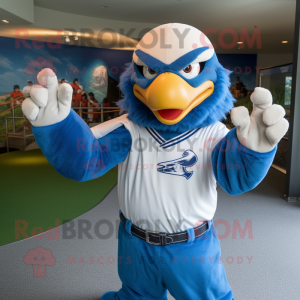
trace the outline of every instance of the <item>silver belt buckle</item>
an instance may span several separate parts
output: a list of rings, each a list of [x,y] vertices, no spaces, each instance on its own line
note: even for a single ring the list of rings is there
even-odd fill
[[[157,234],[159,234],[159,233],[154,231],[148,230],[145,231],[146,238],[146,242],[149,244],[151,244],[150,241],[150,235],[149,237],[150,233]]]

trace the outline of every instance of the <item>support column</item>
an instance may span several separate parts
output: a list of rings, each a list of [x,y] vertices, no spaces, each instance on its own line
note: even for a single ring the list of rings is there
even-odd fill
[[[300,40],[299,36],[300,32],[300,0],[296,0],[296,12],[295,25],[294,40],[293,61],[292,84],[291,98],[290,117],[289,139],[288,144],[288,159],[287,163],[286,184],[284,199],[289,202],[296,202],[300,201],[300,46],[299,44]]]

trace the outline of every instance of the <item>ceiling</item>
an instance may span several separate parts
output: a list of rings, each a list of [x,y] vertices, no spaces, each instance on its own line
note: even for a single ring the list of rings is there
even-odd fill
[[[162,24],[172,22],[186,23],[198,27],[214,27],[220,24],[232,27],[232,25],[239,26],[257,25],[272,29],[275,24],[284,30],[292,27],[296,0],[225,0],[147,0],[83,0],[34,0],[35,6],[38,6],[64,12],[93,17],[139,22],[156,23]],[[106,5],[108,8],[101,8]]]
[[[95,18],[141,23],[162,24],[172,22],[184,23],[196,27],[201,30],[212,28],[216,32],[207,34],[212,43],[217,43],[216,53],[292,53],[293,49],[293,39],[294,29],[296,0],[185,0],[70,0],[34,0],[34,5],[46,9],[71,14]],[[235,45],[230,49],[220,46],[223,40],[225,44],[229,44],[234,40],[229,31],[233,29],[240,39],[242,29],[245,29],[250,37],[252,36],[255,26],[260,30],[261,48],[258,48],[256,42],[252,48],[245,45],[245,49],[238,49],[239,45]],[[130,37],[136,39],[141,37],[136,30]],[[222,39],[220,35],[222,30],[227,32]],[[282,44],[282,40],[287,40],[288,44]],[[1,33],[1,23],[0,28]]]
[[[209,38],[215,43],[218,42],[218,34],[225,28],[232,28],[240,35],[241,28],[246,28],[251,37],[255,25],[260,29],[262,44],[262,49],[247,49],[251,52],[265,53],[269,52],[276,53],[292,52],[293,46],[293,39],[295,16],[295,10],[296,0],[205,0],[123,0],[55,0],[35,0],[35,5],[54,10],[93,17],[126,21],[154,23],[161,24],[172,22],[184,23],[194,26],[201,30],[208,28],[214,28],[217,30],[216,34],[208,34]],[[230,43],[233,37],[229,33],[224,36],[224,41]],[[220,49],[216,52],[228,52],[228,49]],[[281,44],[282,40],[288,40],[289,44]],[[107,9],[102,7],[107,5]]]
[[[31,23],[27,21],[20,17],[15,14],[9,12],[5,10],[0,7],[0,20],[4,20],[2,19],[9,20],[13,24],[18,25],[22,24],[22,25],[26,24],[30,24]],[[4,25],[1,26],[5,27]]]

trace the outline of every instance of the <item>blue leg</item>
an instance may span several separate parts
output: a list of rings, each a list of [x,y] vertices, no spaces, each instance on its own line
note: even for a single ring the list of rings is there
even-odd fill
[[[163,297],[164,298],[158,298],[149,294],[148,295],[145,291],[142,295],[138,293],[125,284],[123,284],[122,288],[117,292],[115,292],[111,291],[104,294],[100,299],[101,300],[167,300],[167,295],[166,297],[167,292]]]
[[[101,300],[107,300],[118,299],[116,295],[117,295],[117,292],[109,291],[110,292],[106,292],[100,299]]]
[[[122,288],[117,292],[108,292],[101,297],[101,300],[167,300],[167,288],[176,300],[234,300],[231,289],[227,281],[223,264],[218,261],[221,256],[220,245],[213,224],[210,230],[201,237],[193,241],[165,246],[156,246],[148,244],[144,241],[132,235],[120,223],[119,232],[119,255],[118,269],[120,278],[122,282]]]
[[[164,282],[171,295],[177,300],[233,300],[232,290],[227,281],[224,267],[221,261],[221,249],[213,224],[210,229],[202,236],[189,242],[170,245],[162,248],[161,254],[164,259],[164,263],[161,267]]]
[[[101,298],[101,300],[167,300],[167,290],[161,279],[161,273],[157,265],[160,251],[160,247],[149,245],[144,241],[132,235],[131,234],[129,228],[125,229],[123,225],[120,223],[118,239],[119,237],[118,254],[118,271],[122,284],[122,288],[117,292],[106,292]]]

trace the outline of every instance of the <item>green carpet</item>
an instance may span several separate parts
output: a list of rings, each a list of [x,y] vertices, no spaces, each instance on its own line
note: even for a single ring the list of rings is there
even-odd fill
[[[25,152],[19,151],[0,155],[0,179],[1,183],[0,196],[0,246],[14,242],[26,238],[15,228],[21,228],[25,226],[24,231],[28,236],[33,236],[56,225],[64,223],[79,216],[92,208],[104,198],[117,182],[117,168],[113,169],[100,178],[86,182],[80,183],[63,177],[49,164],[43,154],[40,150],[34,150]]]

